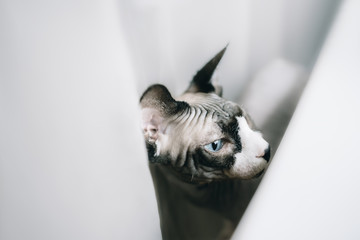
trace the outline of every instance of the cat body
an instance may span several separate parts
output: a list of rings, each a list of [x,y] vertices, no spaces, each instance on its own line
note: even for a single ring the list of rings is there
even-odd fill
[[[256,189],[260,180],[259,178],[251,180],[230,179],[221,181],[215,181],[204,184],[196,184],[185,182],[180,178],[169,167],[158,164],[151,164],[150,168],[154,183],[159,211],[162,235],[163,239],[192,239],[196,240],[217,239],[230,239],[230,238]]]
[[[242,108],[238,105],[221,97],[221,88],[213,85],[210,80],[215,69],[225,52],[226,47],[212,59],[196,74],[185,93],[174,99],[164,85],[152,85],[145,91],[140,100],[142,111],[142,126],[147,147],[151,170],[157,197],[163,239],[229,239],[237,225],[259,181],[253,178],[261,176],[268,163],[270,156],[269,144],[263,139],[261,134],[253,129],[250,119]]]

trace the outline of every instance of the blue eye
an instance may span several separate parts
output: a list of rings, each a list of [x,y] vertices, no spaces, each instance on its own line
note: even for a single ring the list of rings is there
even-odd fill
[[[223,141],[220,139],[218,140],[217,140],[211,143],[204,146],[205,149],[211,152],[217,152],[221,149],[223,145]]]

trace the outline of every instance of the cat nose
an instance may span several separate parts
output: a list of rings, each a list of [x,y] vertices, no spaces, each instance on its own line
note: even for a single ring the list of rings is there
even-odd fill
[[[268,146],[268,147],[264,152],[263,158],[268,162],[269,162],[270,158],[270,146]]]
[[[270,146],[268,146],[264,151],[262,155],[257,156],[258,158],[262,158],[266,160],[268,163],[270,159]]]

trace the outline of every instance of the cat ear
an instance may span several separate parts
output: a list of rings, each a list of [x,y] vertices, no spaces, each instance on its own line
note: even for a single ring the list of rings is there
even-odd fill
[[[142,125],[144,132],[146,138],[151,141],[156,141],[159,133],[164,129],[164,123],[166,119],[170,117],[183,111],[189,105],[184,102],[177,101],[173,98],[168,90],[165,86],[158,84],[151,86],[145,91],[140,99],[140,104],[142,111]]]
[[[207,93],[214,92],[219,95],[221,96],[222,94],[222,88],[219,86],[214,86],[211,82],[211,78],[216,68],[223,56],[226,50],[227,46],[223,49],[216,55],[207,63],[201,68],[193,78],[188,89],[185,91],[191,93],[202,92]]]

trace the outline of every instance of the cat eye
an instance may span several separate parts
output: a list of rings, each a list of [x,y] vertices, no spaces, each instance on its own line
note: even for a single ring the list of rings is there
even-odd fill
[[[204,146],[205,149],[211,152],[218,152],[223,146],[223,142],[220,138],[219,140],[217,140]]]

